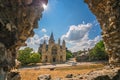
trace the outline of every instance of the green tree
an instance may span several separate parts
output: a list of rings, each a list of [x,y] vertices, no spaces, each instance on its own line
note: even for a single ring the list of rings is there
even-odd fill
[[[30,63],[29,57],[30,59],[30,53],[34,50],[31,48],[27,47],[23,50],[19,50],[18,59],[22,64],[26,64]]]
[[[32,53],[33,51],[33,49],[28,47],[24,48],[26,49],[20,50],[18,52],[18,60],[23,64],[21,65],[25,65],[31,63],[36,63],[40,61],[40,54],[36,53]]]
[[[66,57],[67,61],[68,59],[73,57],[73,55],[71,51],[67,50],[66,51]]]
[[[105,50],[105,48],[103,42],[104,41],[99,41],[95,46],[93,49],[91,49],[89,56],[90,60],[104,60],[108,59],[108,56]]]
[[[38,53],[31,53],[30,56],[30,62],[32,63],[36,63],[40,62],[40,54]]]

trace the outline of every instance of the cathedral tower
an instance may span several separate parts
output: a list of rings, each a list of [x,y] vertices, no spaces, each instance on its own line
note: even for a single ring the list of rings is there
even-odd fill
[[[64,40],[63,41],[61,46],[60,38],[58,39],[58,43],[55,43],[54,37],[52,32],[49,39],[49,43],[47,45],[45,41],[44,42],[44,43],[40,45],[39,50],[40,52],[38,53],[41,53],[42,58],[41,62],[48,63],[62,63],[66,61],[66,44]]]
[[[64,39],[62,43],[62,48],[66,48],[66,44]]]
[[[54,36],[52,31],[49,41],[49,44],[54,43],[55,39],[54,41]]]

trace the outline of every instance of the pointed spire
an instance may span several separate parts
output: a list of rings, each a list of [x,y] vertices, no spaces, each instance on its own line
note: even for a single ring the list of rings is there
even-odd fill
[[[54,40],[54,36],[52,31],[50,38],[50,40]]]
[[[65,40],[63,40],[62,45],[65,46],[66,45]]]
[[[54,43],[54,36],[52,31],[49,41],[51,44],[51,42]]]

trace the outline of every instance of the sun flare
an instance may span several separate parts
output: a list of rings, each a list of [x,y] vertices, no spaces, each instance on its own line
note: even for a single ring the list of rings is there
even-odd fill
[[[44,4],[42,5],[44,9],[47,9],[47,5]]]

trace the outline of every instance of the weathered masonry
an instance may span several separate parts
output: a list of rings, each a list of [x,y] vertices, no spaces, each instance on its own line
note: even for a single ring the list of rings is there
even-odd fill
[[[16,74],[17,76],[18,74],[17,72],[15,73],[10,72],[11,70],[15,65],[15,60],[17,56],[17,52],[20,46],[25,45],[26,45],[25,42],[28,37],[32,37],[34,35],[33,28],[37,28],[38,26],[38,21],[42,16],[42,11],[44,10],[42,5],[45,4],[47,4],[48,0],[0,0],[0,80],[7,80],[6,78],[8,77],[9,80],[13,80]],[[15,79],[18,80],[20,79]]]
[[[91,11],[94,13],[100,24],[102,29],[102,35],[106,50],[108,52],[109,58],[109,63],[116,64],[120,64],[120,0],[85,0],[85,1],[88,5]]]

